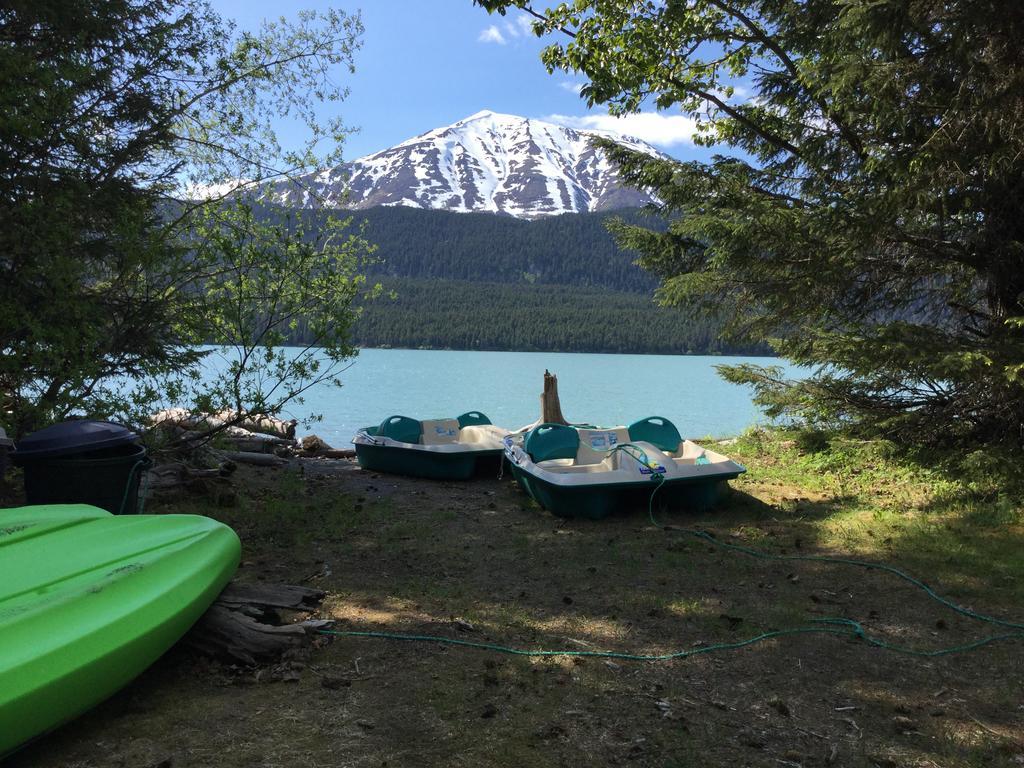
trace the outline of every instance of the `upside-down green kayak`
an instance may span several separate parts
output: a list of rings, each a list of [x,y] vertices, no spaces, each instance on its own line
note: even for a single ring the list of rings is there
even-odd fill
[[[214,600],[236,570],[241,552],[238,538],[229,527],[207,518],[189,515],[117,516],[87,505],[46,505],[0,510],[0,756],[96,705],[136,677],[181,637]]]

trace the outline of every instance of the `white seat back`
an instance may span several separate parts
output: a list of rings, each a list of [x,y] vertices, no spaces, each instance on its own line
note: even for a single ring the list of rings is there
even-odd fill
[[[607,429],[577,429],[580,441],[575,461],[578,465],[594,464],[599,463],[608,457],[610,450],[618,445],[629,442],[629,432],[624,426]]]
[[[439,445],[458,442],[459,430],[458,420],[454,419],[439,419],[435,420],[423,420],[421,441],[423,445]]]

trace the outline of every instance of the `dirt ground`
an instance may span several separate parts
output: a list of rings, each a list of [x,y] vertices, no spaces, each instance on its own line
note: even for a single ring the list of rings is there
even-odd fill
[[[531,658],[435,643],[347,637],[325,640],[306,660],[273,669],[238,670],[174,649],[122,693],[10,758],[11,768],[366,766],[1024,766],[1024,643],[1017,639],[950,656],[918,657],[882,650],[850,637],[804,633],[673,661],[647,662],[590,658]],[[533,505],[508,477],[441,484],[369,473],[346,461],[303,460],[278,470],[241,470],[230,489],[185,503],[151,505],[149,512],[196,511],[231,523],[243,540],[242,580],[305,584],[328,591],[321,615],[337,620],[336,628],[435,635],[527,649],[607,650],[654,655],[740,641],[770,630],[809,626],[812,619],[842,617],[858,620],[874,636],[923,651],[964,644],[998,632],[947,610],[891,575],[832,565],[755,560],[651,524],[642,509],[600,522],[559,520]],[[847,554],[821,539],[819,522],[836,512],[836,503],[753,479],[740,480],[732,497],[715,514],[664,514],[659,522],[712,530],[722,540],[777,552]],[[966,580],[934,587],[979,611],[1021,619],[1022,606],[1005,603],[1005,592]]]

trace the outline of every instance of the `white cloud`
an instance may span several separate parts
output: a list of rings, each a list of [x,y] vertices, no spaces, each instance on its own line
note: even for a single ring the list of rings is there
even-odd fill
[[[578,95],[581,91],[584,85],[583,83],[572,81],[562,81],[558,84],[560,88]]]
[[[522,36],[529,37],[533,37],[533,21],[531,17],[525,14],[521,14],[502,22],[502,27],[504,31],[504,38],[503,43],[508,39],[518,38]],[[493,25],[484,32],[489,36],[486,42],[492,41],[497,42],[497,40],[493,40],[493,35],[496,31],[500,36],[501,32],[496,26]]]
[[[564,126],[579,129],[605,131],[632,136],[657,146],[668,147],[693,143],[693,137],[696,133],[696,121],[692,118],[680,115],[665,115],[660,113],[648,112],[617,117],[609,115],[588,115],[584,116],[550,115],[542,119]]]
[[[531,16],[523,13],[515,17],[515,23],[519,28],[520,32],[525,36],[534,36],[533,28],[534,20]]]
[[[496,25],[491,25],[482,31],[478,37],[478,42],[495,43],[502,45],[506,45],[506,40]]]
[[[754,94],[752,90],[742,85],[736,84],[730,84],[732,88],[732,95],[727,97],[724,88],[711,90],[715,95],[724,100],[730,101],[734,103],[742,103],[751,101]]]
[[[753,96],[753,92],[750,89],[740,85],[733,85],[733,98],[743,101],[747,101]]]

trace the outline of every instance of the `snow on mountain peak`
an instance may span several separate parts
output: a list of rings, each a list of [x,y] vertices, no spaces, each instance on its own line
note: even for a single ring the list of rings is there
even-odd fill
[[[382,205],[399,205],[464,212],[487,211],[527,219],[572,212],[597,211],[640,206],[653,199],[648,194],[623,186],[604,152],[590,142],[595,134],[618,141],[633,149],[655,155],[661,154],[643,141],[602,131],[578,130],[538,120],[482,110],[447,126],[437,128],[391,147],[337,167],[306,175],[297,184],[284,181],[273,186],[269,194],[276,201],[290,206],[364,208]]]
[[[488,109],[483,109],[471,115],[456,122],[455,125],[478,119],[490,117],[512,117],[507,115],[500,115]]]

